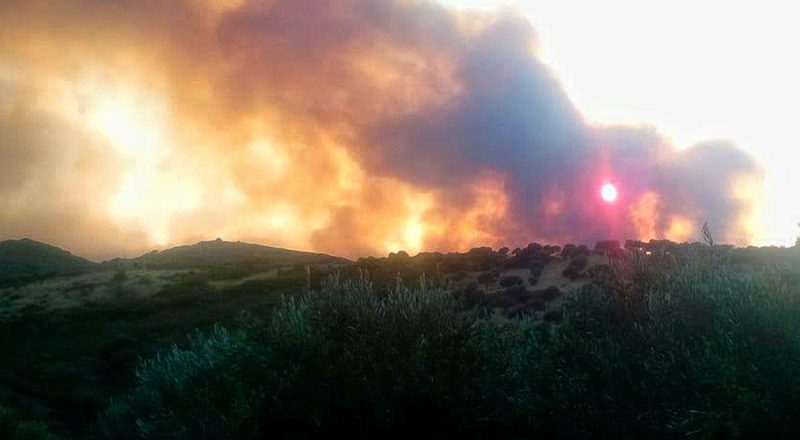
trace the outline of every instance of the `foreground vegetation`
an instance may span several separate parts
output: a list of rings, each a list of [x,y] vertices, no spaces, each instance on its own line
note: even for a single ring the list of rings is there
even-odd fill
[[[234,331],[219,327],[185,348],[176,347],[141,363],[136,373],[137,388],[112,401],[97,427],[102,437],[118,439],[219,439],[306,438],[339,435],[358,437],[583,438],[795,438],[800,432],[800,380],[795,373],[800,366],[800,295],[797,276],[789,269],[765,268],[743,272],[712,256],[681,257],[632,255],[593,273],[593,281],[565,300],[561,315],[543,323],[527,317],[511,318],[488,309],[465,308],[457,296],[425,283],[413,290],[400,286],[376,292],[367,280],[341,281],[333,277],[314,293],[286,299],[272,314],[251,318]]]
[[[94,278],[79,277],[34,284],[6,292],[5,296],[18,295],[40,298],[56,289],[58,298],[75,298],[75,306],[53,307],[34,301],[17,315],[6,318],[0,315],[0,439],[37,439],[51,437],[33,436],[30,423],[40,421],[47,424],[48,430],[66,439],[88,439],[99,415],[108,405],[111,396],[125,392],[135,385],[134,368],[139,358],[150,357],[174,344],[186,348],[189,343],[187,336],[199,331],[209,332],[218,324],[234,327],[240,322],[243,309],[259,316],[266,316],[271,309],[279,305],[281,296],[305,291],[305,270],[287,270],[269,278],[217,285],[213,275],[203,271],[163,272],[164,281],[160,277],[161,272],[134,271],[99,274]],[[15,437],[9,433],[24,429],[26,434]],[[0,292],[0,310],[7,307]]]

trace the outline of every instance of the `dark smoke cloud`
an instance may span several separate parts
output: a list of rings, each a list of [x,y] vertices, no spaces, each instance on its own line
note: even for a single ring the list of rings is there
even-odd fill
[[[131,1],[68,0],[57,2],[11,0],[0,5],[0,93],[14,95],[15,106],[42,107],[40,92],[50,80],[70,85],[88,62],[109,77],[136,81],[166,97],[172,142],[157,170],[164,183],[193,179],[203,197],[203,206],[164,216],[161,228],[172,243],[216,234],[350,255],[380,253],[418,241],[417,249],[449,250],[481,245],[522,244],[530,240],[588,241],[609,236],[621,237],[697,239],[696,226],[707,218],[720,239],[744,243],[750,236],[745,220],[752,214],[754,198],[733,190],[744,182],[758,186],[762,173],[752,158],[727,142],[712,142],[679,151],[650,127],[596,126],[587,123],[566,95],[553,72],[536,56],[536,33],[525,19],[510,13],[477,16],[457,14],[430,2],[397,0]],[[148,229],[136,222],[109,221],[103,210],[113,198],[127,162],[93,133],[83,132],[62,115],[50,115],[38,122],[19,122],[19,114],[0,106],[0,182],[6,191],[0,199],[4,211],[18,213],[0,218],[0,236],[33,235],[101,255],[98,246],[116,242],[124,251],[148,246]],[[263,131],[276,146],[271,154],[289,165],[265,167],[247,147]],[[252,227],[274,205],[295,216],[271,230]],[[612,207],[599,202],[598,189],[605,179],[619,184],[620,200]],[[93,237],[46,222],[45,218],[59,219],[57,224],[90,224]],[[61,201],[51,210],[45,202],[25,211],[20,206],[44,198]],[[6,65],[29,73],[3,83]],[[236,193],[229,206],[212,207],[228,193]],[[85,196],[78,197],[68,188],[84,181]],[[93,162],[61,162],[66,153]]]
[[[736,195],[732,190],[739,178],[750,177],[749,184],[758,183],[762,173],[754,159],[727,141],[703,143],[681,152],[650,127],[595,127],[586,123],[566,96],[554,75],[531,51],[534,34],[528,23],[515,16],[502,16],[475,35],[459,36],[460,46],[452,51],[462,93],[442,105],[397,116],[391,115],[367,126],[364,143],[371,148],[362,156],[370,168],[422,186],[438,188],[447,200],[470,200],[464,193],[465,183],[487,167],[505,176],[505,188],[510,197],[512,225],[502,235],[507,240],[519,243],[529,238],[594,240],[609,236],[634,237],[642,234],[623,207],[609,217],[607,206],[598,206],[597,193],[603,179],[615,182],[624,193],[623,202],[631,203],[649,190],[657,194],[660,202],[655,221],[657,236],[663,237],[670,228],[670,220],[678,215],[694,225],[708,219],[722,238],[739,243],[748,241],[742,225],[752,202]],[[556,193],[564,207],[556,214],[548,213],[541,204]],[[696,235],[678,237],[697,239]]]

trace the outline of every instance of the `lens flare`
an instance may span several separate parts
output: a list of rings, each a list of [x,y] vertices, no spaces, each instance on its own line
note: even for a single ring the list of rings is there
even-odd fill
[[[606,202],[611,203],[615,202],[617,198],[618,194],[616,187],[610,183],[605,183],[601,188],[600,194],[602,199]]]

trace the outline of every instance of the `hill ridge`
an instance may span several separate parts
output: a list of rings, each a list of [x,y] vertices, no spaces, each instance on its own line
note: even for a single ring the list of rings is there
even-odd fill
[[[63,275],[92,270],[98,267],[98,264],[54,245],[25,237],[20,239],[11,239],[0,242],[0,283],[5,282],[55,275]]]
[[[219,238],[212,240],[205,240],[190,244],[180,245],[161,250],[154,250],[134,258],[120,259],[111,260],[107,263],[115,262],[161,268],[200,268],[214,266],[247,265],[270,268],[295,264],[343,264],[352,262],[342,257],[321,253],[297,250],[240,241],[228,241]]]

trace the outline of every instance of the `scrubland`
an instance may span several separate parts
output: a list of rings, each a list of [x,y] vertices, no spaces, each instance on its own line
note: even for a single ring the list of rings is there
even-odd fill
[[[619,252],[606,256],[564,255],[562,251],[518,253],[478,251],[462,259],[432,256],[417,259],[403,255],[317,271],[298,268],[221,283],[190,271],[170,274],[175,278],[156,293],[124,296],[79,307],[29,310],[24,317],[0,321],[5,357],[0,363],[4,408],[0,413],[0,433],[9,438],[208,439],[311,438],[329,437],[425,438],[796,438],[800,431],[800,379],[800,271],[794,258],[763,259],[696,247],[684,252]],[[133,282],[139,275],[131,272],[121,283]]]

